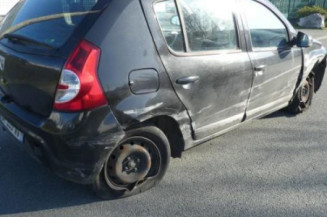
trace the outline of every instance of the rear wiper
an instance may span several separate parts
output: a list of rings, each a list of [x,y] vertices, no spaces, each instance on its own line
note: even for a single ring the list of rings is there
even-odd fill
[[[19,43],[27,43],[36,45],[44,47],[51,49],[55,49],[56,48],[46,43],[40,42],[33,39],[16,34],[10,33],[3,35],[3,38],[6,38],[10,40],[11,41]]]

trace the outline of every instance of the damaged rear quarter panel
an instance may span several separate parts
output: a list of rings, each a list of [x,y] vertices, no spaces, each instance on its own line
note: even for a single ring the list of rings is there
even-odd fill
[[[102,53],[98,72],[101,83],[107,97],[111,109],[123,129],[127,129],[154,117],[163,116],[168,116],[173,118],[180,124],[185,123],[189,123],[189,118],[185,109],[172,87],[171,82],[159,57],[152,38],[139,1],[112,1],[111,5],[103,13],[88,34],[87,39],[102,48]],[[149,70],[149,69],[157,71],[159,79],[159,86],[158,90],[143,94],[134,94],[129,85],[129,78],[132,71],[139,70]],[[106,26],[105,31],[102,26]]]

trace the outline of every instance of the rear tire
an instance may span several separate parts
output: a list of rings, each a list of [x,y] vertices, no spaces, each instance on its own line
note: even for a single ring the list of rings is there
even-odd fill
[[[125,138],[113,150],[109,155],[105,163],[101,172],[93,185],[94,192],[101,198],[106,200],[122,198],[134,195],[148,190],[158,184],[165,174],[168,167],[171,155],[169,141],[163,132],[157,128],[152,126],[148,126],[127,132]]]
[[[297,114],[305,112],[311,106],[313,98],[314,92],[314,77],[310,75],[302,85],[299,89],[295,96],[290,103],[286,110],[288,112],[292,114]]]

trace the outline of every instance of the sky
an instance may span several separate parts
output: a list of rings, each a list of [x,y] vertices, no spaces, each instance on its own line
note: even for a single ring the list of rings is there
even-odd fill
[[[17,0],[0,0],[0,16],[3,15],[4,15],[19,1]]]

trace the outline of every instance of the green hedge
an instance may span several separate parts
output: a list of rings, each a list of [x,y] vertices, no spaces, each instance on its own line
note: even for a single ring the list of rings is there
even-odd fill
[[[301,8],[308,6],[312,7],[313,6],[318,6],[322,8],[326,8],[327,10],[327,0],[268,0],[271,2],[287,17],[290,19],[295,19],[299,18],[298,11]]]
[[[304,7],[300,9],[299,9],[297,13],[299,17],[304,17],[308,16],[312,14],[318,13],[322,15],[327,16],[327,10],[318,6],[306,6]]]

